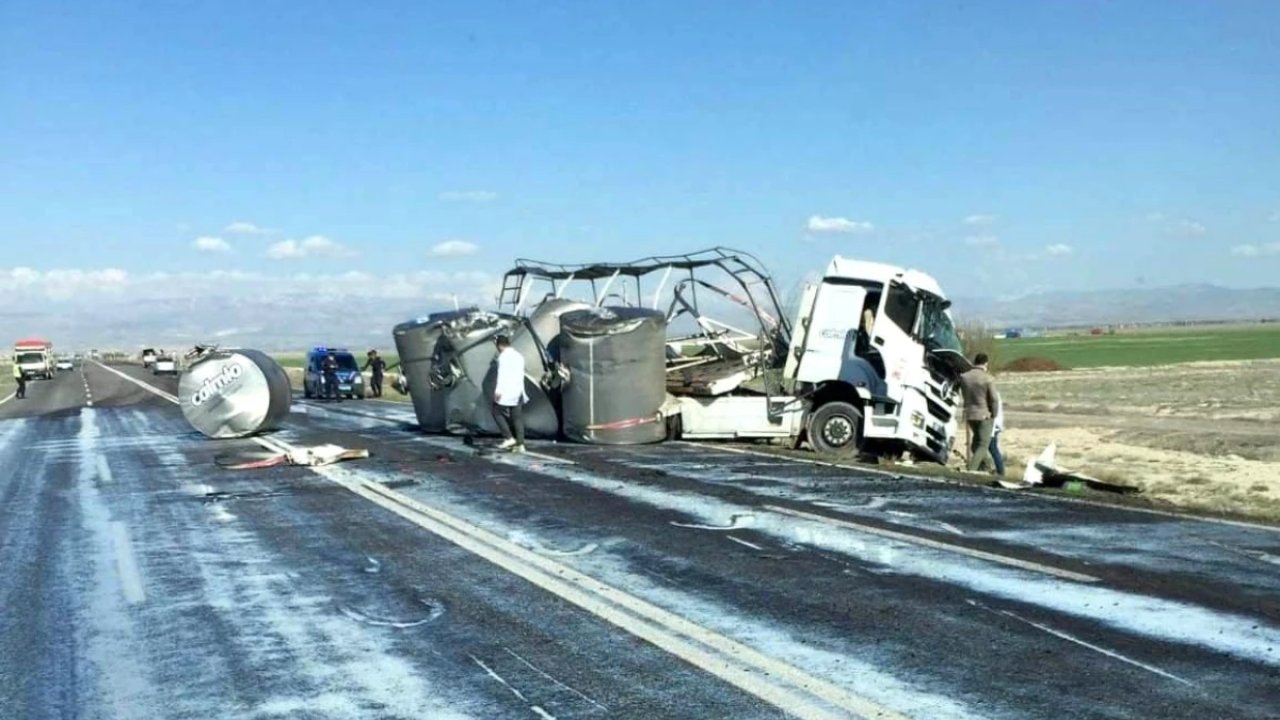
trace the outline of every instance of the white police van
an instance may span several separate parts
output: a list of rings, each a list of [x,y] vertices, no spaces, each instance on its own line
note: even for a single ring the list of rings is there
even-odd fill
[[[337,396],[363,400],[366,394],[363,377],[354,355],[348,350],[340,348],[316,347],[308,352],[304,374],[304,398],[326,398],[330,393],[324,384],[323,361],[330,354],[334,355],[338,366],[337,375],[338,379]]]

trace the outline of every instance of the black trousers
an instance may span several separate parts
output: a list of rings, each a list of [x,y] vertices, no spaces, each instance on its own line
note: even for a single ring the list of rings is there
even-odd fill
[[[374,373],[371,378],[370,387],[374,397],[381,397],[382,393],[383,375],[379,373]]]
[[[19,399],[25,398],[26,384],[25,377],[14,377],[17,385],[16,390],[15,397]]]
[[[509,406],[493,403],[493,416],[504,438],[508,440],[514,438],[518,444],[523,445],[525,441],[525,430],[523,418],[523,409],[521,405]]]
[[[340,399],[339,382],[336,373],[324,373],[325,392],[324,398]]]

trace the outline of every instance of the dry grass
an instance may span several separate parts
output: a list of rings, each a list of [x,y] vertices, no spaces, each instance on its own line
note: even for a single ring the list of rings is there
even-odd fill
[[[1273,429],[1280,417],[1280,361],[1259,361],[1194,363],[1159,367],[1090,369],[1044,374],[1002,374],[997,380],[1009,412],[1008,428],[1001,438],[1008,456],[1031,458],[1052,441],[1057,444],[1060,465],[1103,478],[1111,477],[1143,487],[1145,496],[1170,505],[1208,512],[1269,518],[1280,518],[1280,438]]]

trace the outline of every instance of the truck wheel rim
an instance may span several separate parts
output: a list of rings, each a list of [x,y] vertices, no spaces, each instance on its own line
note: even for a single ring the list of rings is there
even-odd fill
[[[824,425],[822,433],[824,439],[830,446],[837,447],[847,444],[852,438],[854,433],[852,424],[849,419],[842,416],[837,416],[829,419]]]

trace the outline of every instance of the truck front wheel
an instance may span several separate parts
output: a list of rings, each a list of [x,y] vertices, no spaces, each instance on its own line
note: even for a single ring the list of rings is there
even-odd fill
[[[858,452],[862,441],[861,427],[862,415],[859,409],[850,403],[835,401],[821,405],[811,416],[808,423],[808,438],[815,451],[821,454],[844,457],[851,456]]]

